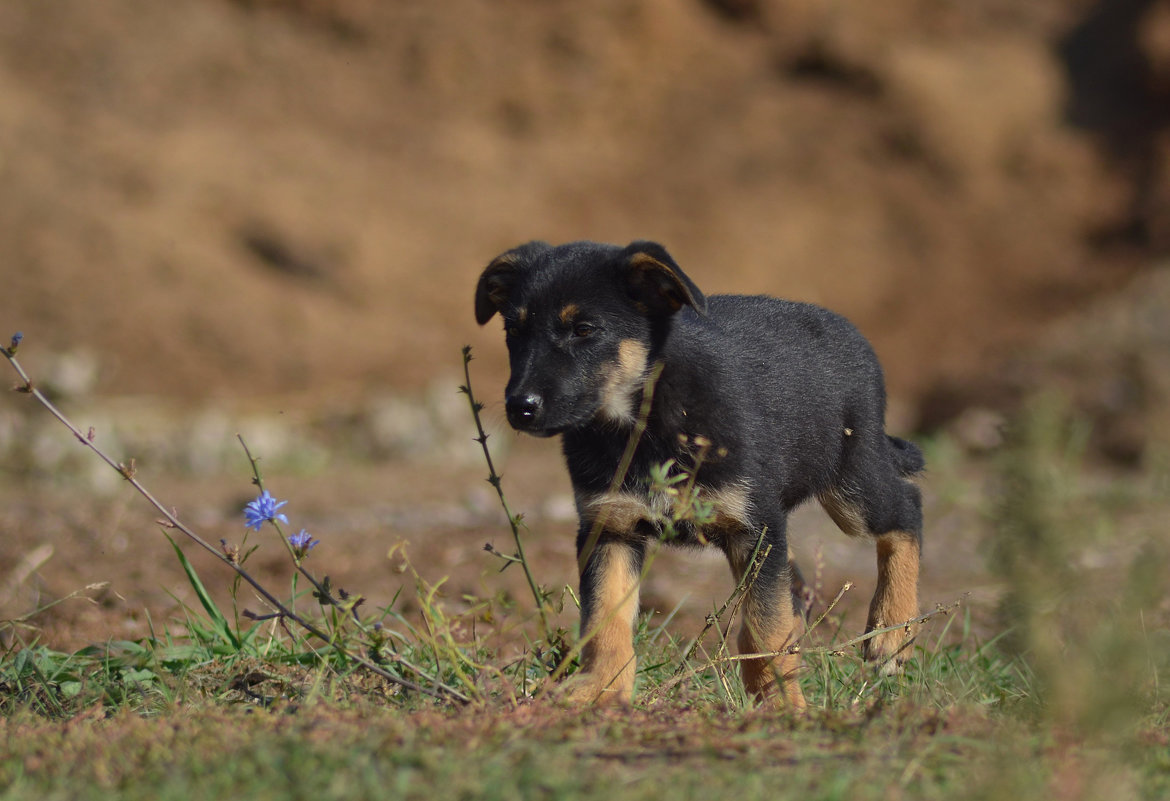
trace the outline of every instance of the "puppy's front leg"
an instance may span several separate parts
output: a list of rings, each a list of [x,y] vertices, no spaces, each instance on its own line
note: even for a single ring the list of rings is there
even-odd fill
[[[587,638],[582,651],[582,670],[564,684],[563,697],[574,703],[628,704],[632,701],[636,663],[632,642],[633,626],[638,608],[639,583],[645,548],[641,542],[605,536],[591,539],[586,532],[579,540],[579,563],[583,565],[581,576],[581,637]]]
[[[757,573],[749,578],[742,609],[742,625],[737,639],[740,654],[776,654],[766,658],[744,659],[740,665],[745,688],[759,700],[774,707],[798,711],[805,709],[806,705],[797,677],[801,661],[799,654],[785,652],[798,640],[802,623],[794,612],[791,594],[791,577],[785,536],[773,534],[769,537],[770,547]],[[739,548],[730,548],[728,554],[733,573],[738,581],[752,568],[745,538],[740,539]]]

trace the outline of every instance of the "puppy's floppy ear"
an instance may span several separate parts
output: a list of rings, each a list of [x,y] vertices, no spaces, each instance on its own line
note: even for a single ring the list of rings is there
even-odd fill
[[[689,305],[701,314],[706,314],[706,299],[702,292],[683,272],[664,248],[657,243],[646,241],[635,241],[622,251],[623,261],[622,268],[627,289],[633,298],[653,312],[664,314],[672,314]]]
[[[475,313],[477,322],[481,325],[486,324],[506,303],[516,282],[522,273],[530,267],[533,259],[551,247],[545,242],[533,241],[508,251],[495,258],[482,273],[477,285],[475,300]]]

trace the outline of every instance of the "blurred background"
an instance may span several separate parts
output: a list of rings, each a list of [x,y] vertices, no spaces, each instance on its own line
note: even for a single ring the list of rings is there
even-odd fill
[[[882,0],[666,0],[385,2],[361,0],[6,0],[0,8],[0,334],[23,330],[22,358],[35,377],[115,451],[135,455],[203,524],[235,532],[249,474],[233,437],[240,430],[297,497],[309,520],[355,537],[458,543],[433,555],[436,571],[457,570],[485,526],[498,524],[459,395],[461,345],[475,346],[478,389],[498,430],[506,359],[497,325],[478,330],[470,310],[475,279],[492,256],[527,239],[660,240],[705,292],[761,292],[825,304],[855,320],[887,366],[893,430],[928,438],[944,433],[962,454],[992,452],[1025,397],[1054,390],[1086,426],[1089,458],[1107,470],[1148,471],[1170,437],[1170,9],[1166,0]],[[0,612],[15,613],[98,579],[115,581],[103,603],[133,616],[144,601],[165,605],[149,566],[150,512],[134,518],[118,477],[98,478],[70,439],[13,396],[0,405],[0,452],[9,500],[0,517]],[[500,430],[492,442],[528,455],[508,462],[534,523],[572,530],[572,512],[554,446],[528,443]],[[571,536],[560,534],[547,547],[571,584]],[[372,560],[355,545],[346,552],[355,571]],[[95,507],[68,507],[96,492]]]

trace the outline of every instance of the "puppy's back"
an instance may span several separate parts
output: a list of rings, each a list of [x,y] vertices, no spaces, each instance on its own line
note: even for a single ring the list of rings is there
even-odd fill
[[[686,359],[696,352],[709,352],[714,359],[731,368],[724,377],[733,380],[735,376],[764,390],[763,381],[773,390],[803,390],[805,395],[848,397],[871,396],[874,389],[880,389],[884,406],[884,382],[880,366],[872,348],[862,334],[844,317],[820,306],[764,296],[717,295],[708,297],[708,313],[704,318],[688,310],[679,315],[668,346],[668,358]]]
[[[847,319],[819,306],[762,296],[710,295],[706,317],[681,312],[667,342],[664,378],[673,401],[688,406],[689,427],[708,430],[738,453],[743,469],[766,472],[770,481],[782,481],[791,494],[786,500],[794,504],[832,482],[839,464],[845,438],[856,435],[884,449],[885,388],[881,368],[869,343]]]

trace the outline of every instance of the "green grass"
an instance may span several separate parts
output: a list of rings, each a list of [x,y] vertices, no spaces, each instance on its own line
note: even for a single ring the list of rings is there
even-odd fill
[[[877,702],[820,709],[801,719],[727,707],[697,693],[632,711],[568,711],[543,703],[404,711],[363,698],[340,701],[327,691],[311,699],[263,707],[254,704],[190,701],[144,713],[95,705],[62,723],[23,711],[0,721],[7,750],[0,760],[0,799],[349,798],[561,798],[678,799],[723,797],[828,799],[953,798],[1158,798],[1169,787],[1170,749],[1148,728],[1127,745],[1106,748],[1091,741],[1072,740],[997,701],[998,670],[964,659],[953,677],[940,679],[949,702],[924,697],[916,690]],[[953,702],[956,689],[983,686],[969,701]]]
[[[1170,745],[1165,709],[1152,702],[1124,727],[1074,729],[1040,699],[1028,660],[1005,653],[1000,642],[980,643],[961,614],[930,624],[931,634],[900,676],[874,677],[855,654],[809,653],[803,685],[813,709],[801,718],[752,708],[732,672],[709,667],[664,694],[687,644],[643,625],[639,630],[639,702],[633,710],[568,710],[545,700],[515,700],[518,674],[486,668],[476,678],[479,701],[465,707],[407,695],[389,683],[322,657],[310,661],[290,653],[216,655],[203,644],[119,643],[66,655],[31,646],[8,656],[0,668],[0,694],[6,703],[0,725],[5,746],[0,763],[0,799],[342,798],[610,798],[621,799],[742,797],[852,799],[1161,797],[1170,787]],[[498,656],[469,644],[464,662],[498,663]],[[442,649],[430,650],[429,665],[442,671]],[[419,645],[410,657],[427,664],[426,646]]]
[[[538,706],[507,710],[390,715],[381,710],[342,711],[323,705],[290,711],[199,710],[153,719],[124,714],[105,719],[83,719],[63,728],[34,720],[7,721],[5,734],[17,753],[4,759],[4,779],[10,787],[0,798],[389,798],[592,798],[610,796],[631,799],[753,797],[849,798],[932,797],[937,791],[954,789],[969,778],[973,765],[990,769],[1010,748],[1023,758],[1039,756],[1044,746],[1035,738],[1008,725],[980,719],[961,730],[935,715],[851,717],[793,723],[762,714],[728,716],[724,711],[665,708],[622,713],[574,713]]]
[[[0,722],[8,748],[0,760],[0,798],[360,798],[660,798],[667,787],[671,797],[927,798],[965,785],[976,768],[998,778],[994,765],[1012,752],[1040,758],[1047,744],[1013,708],[1027,701],[1030,680],[1019,664],[970,641],[923,649],[902,676],[875,681],[854,656],[813,656],[805,683],[813,711],[798,718],[750,708],[732,674],[732,693],[724,694],[717,676],[701,674],[664,697],[654,691],[670,679],[681,646],[641,628],[638,647],[647,666],[640,677],[643,702],[633,710],[565,710],[545,701],[512,702],[503,694],[466,708],[422,702],[404,704],[381,694],[388,688],[332,669],[311,670],[249,658],[229,663],[219,660],[173,672],[139,648],[74,655],[72,667],[45,650],[29,649],[9,667],[55,703],[32,693]],[[244,691],[240,676],[264,675]]]

